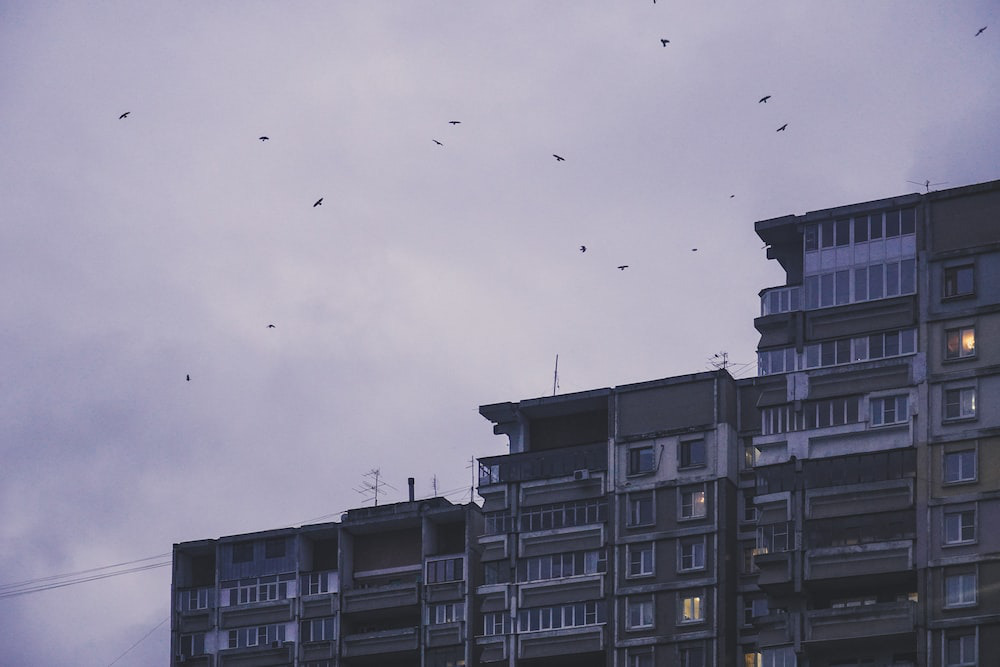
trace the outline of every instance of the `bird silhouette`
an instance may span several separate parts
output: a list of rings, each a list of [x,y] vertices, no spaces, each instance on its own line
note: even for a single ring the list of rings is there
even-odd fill
[[[728,197],[730,198],[734,198],[735,196],[736,195],[732,194]]]
[[[128,117],[130,113],[129,111],[126,111],[119,116],[119,120],[124,119]]]
[[[259,139],[261,141],[268,141],[270,137],[266,136],[260,136]]]
[[[275,328],[277,327],[273,324],[269,324],[268,323],[267,328]]]
[[[443,146],[443,143],[438,140],[434,139],[432,141],[436,144],[440,146]]]
[[[698,250],[698,248],[692,248],[691,251],[693,252],[697,252]]]
[[[663,47],[666,47],[669,42],[670,44],[670,40],[666,39],[660,39],[661,43]]]
[[[448,122],[450,123],[448,124],[456,125],[461,123],[461,121],[453,120]]]
[[[323,199],[323,197],[320,197],[313,205],[313,207],[316,207],[322,205]]]
[[[787,127],[787,123],[783,125],[776,130],[777,132],[784,131],[785,131]]]
[[[977,31],[975,35],[976,36],[978,37],[980,35],[986,30],[988,26],[984,26]]]
[[[768,103],[766,102],[770,99],[771,95],[766,95],[760,99],[758,103]]]
[[[191,376],[189,375],[190,374],[186,375],[186,381],[190,381],[191,380]]]
[[[617,268],[622,271],[623,271],[627,268],[629,268],[629,265],[619,265]]]
[[[556,158],[557,161],[565,161],[565,158],[555,154],[553,154],[553,157]]]
[[[587,252],[586,251],[587,249],[585,245],[581,245],[579,249],[581,253]]]

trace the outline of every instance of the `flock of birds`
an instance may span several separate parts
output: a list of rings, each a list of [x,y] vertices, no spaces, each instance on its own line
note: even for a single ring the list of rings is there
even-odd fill
[[[772,97],[771,93],[760,97],[757,104],[767,104]],[[312,205],[313,209],[323,204],[324,197],[319,197]],[[976,31],[974,36],[977,37],[983,34],[989,26],[983,26]],[[777,128],[776,132],[785,132],[789,126],[787,122]],[[666,38],[661,38],[660,41],[662,46],[665,48],[672,42]],[[125,111],[119,115],[119,120],[123,120],[128,118],[131,112]],[[560,155],[553,153],[552,156],[558,162],[563,162],[567,160]],[[629,264],[621,264],[616,267],[619,271],[624,271],[629,268]],[[261,142],[266,142],[270,140],[270,136],[262,135],[257,138]],[[453,126],[459,125],[463,121],[457,120],[451,120],[447,123]],[[438,139],[431,139],[435,145],[443,147],[444,143]],[[586,245],[579,245],[579,251],[584,254],[588,249]],[[271,329],[276,328],[276,324],[268,324],[267,328]],[[191,382],[191,376],[187,373],[186,380]],[[691,252],[697,252],[699,248],[691,248]],[[731,194],[730,198],[736,197]],[[657,0],[653,0],[654,5]]]

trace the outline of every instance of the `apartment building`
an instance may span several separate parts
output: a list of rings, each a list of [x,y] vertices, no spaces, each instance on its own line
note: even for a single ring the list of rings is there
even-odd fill
[[[746,448],[742,478],[753,479],[752,508],[745,511],[757,529],[743,593],[750,602],[745,665],[825,667],[1000,664],[998,587],[1000,555],[993,542],[1000,529],[996,503],[1000,489],[1000,472],[995,454],[1000,416],[1000,353],[991,342],[1000,318],[1000,181],[921,195],[910,195],[757,222],[756,230],[787,274],[786,284],[761,291],[759,377],[742,387],[744,400],[757,403],[760,426],[742,434]]]
[[[478,459],[481,507],[431,498],[409,502],[347,511],[340,521],[174,545],[172,664],[196,665],[596,667],[990,667],[1000,664],[1000,344],[1000,180],[971,186],[855,204],[756,222],[756,231],[785,273],[785,283],[760,290],[758,376],[736,380],[724,369],[561,395],[482,405],[480,412],[509,446],[509,454]]]
[[[732,558],[737,482],[736,382],[723,370],[585,392],[482,406],[480,411],[509,442],[511,454],[480,459],[479,492],[483,499],[485,533],[479,540],[484,576],[476,594],[480,601],[477,645],[479,664],[653,667],[660,664],[683,665],[732,664],[736,637],[735,615],[727,602],[735,593],[735,564]]]
[[[172,665],[215,667],[238,665],[242,667],[288,666],[319,667],[366,665],[394,666],[459,667],[471,664],[467,614],[473,607],[474,574],[479,569],[472,544],[482,531],[480,510],[475,504],[455,505],[441,497],[351,510],[336,522],[183,543],[174,546],[172,633]]]

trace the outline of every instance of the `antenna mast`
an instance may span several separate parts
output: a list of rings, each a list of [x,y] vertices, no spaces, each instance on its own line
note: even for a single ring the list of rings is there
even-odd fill
[[[373,500],[375,506],[378,506],[379,495],[383,487],[395,488],[385,482],[381,479],[380,469],[374,468],[363,475],[366,479],[359,488],[354,489],[357,493],[368,496],[364,501]]]
[[[555,366],[553,382],[553,389],[552,396],[556,395],[557,390],[558,386],[558,361],[560,355],[556,354],[555,361]]]

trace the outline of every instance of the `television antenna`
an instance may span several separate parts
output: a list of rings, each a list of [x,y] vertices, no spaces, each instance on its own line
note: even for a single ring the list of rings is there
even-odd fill
[[[729,368],[728,352],[724,351],[717,352],[709,360],[710,365],[717,370],[725,370]]]
[[[930,187],[944,185],[948,182],[932,183],[928,180],[921,182],[908,181],[906,182],[916,185],[920,186],[925,187],[925,194],[930,192]]]
[[[380,469],[374,468],[363,475],[364,480],[359,488],[355,488],[354,491],[365,496],[364,502],[374,500],[374,506],[378,506],[379,496],[384,486],[395,490],[396,488],[381,479]]]

